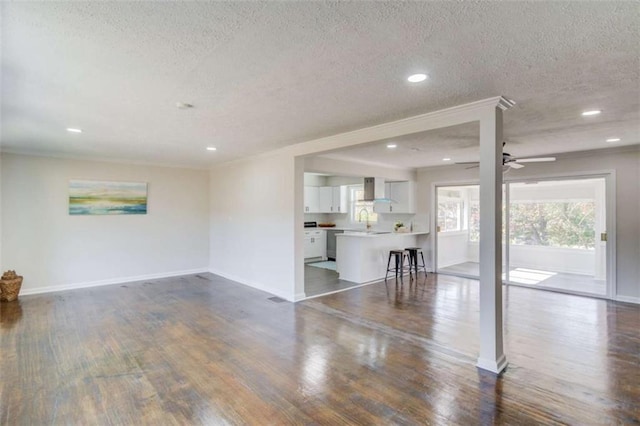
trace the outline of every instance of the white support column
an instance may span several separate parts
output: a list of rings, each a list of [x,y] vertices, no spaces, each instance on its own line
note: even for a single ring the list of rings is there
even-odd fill
[[[502,231],[501,227],[502,217],[502,108],[498,106],[489,110],[480,120],[480,240],[479,244],[480,278],[480,352],[477,367],[499,374],[506,368],[507,362],[503,347],[502,288]]]

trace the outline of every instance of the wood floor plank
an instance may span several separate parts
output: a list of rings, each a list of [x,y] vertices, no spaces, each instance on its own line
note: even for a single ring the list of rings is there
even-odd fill
[[[274,303],[267,294],[209,274],[205,274],[23,297],[17,303],[0,303],[0,424],[147,424],[152,425],[217,424],[329,424],[424,424],[447,425],[497,424],[640,424],[640,306],[505,286],[505,347],[511,365],[501,378],[475,369],[478,346],[478,282],[452,277],[430,275],[414,281],[379,283],[298,303]]]

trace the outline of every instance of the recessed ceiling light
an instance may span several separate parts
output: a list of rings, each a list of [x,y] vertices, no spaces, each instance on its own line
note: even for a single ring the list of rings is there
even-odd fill
[[[215,151],[218,149],[215,147],[207,147],[206,149],[209,151]]]
[[[75,133],[82,133],[82,130],[77,128],[68,128],[66,129],[68,132]]]
[[[391,144],[387,144],[386,147],[390,149],[396,148],[397,146],[397,144],[393,143],[389,143]]]
[[[582,112],[582,116],[592,116],[597,115],[601,113],[601,110],[590,110]]]
[[[606,142],[612,143],[614,142],[618,142],[622,139],[618,138],[610,138],[606,139]]]
[[[408,81],[414,83],[421,82],[427,79],[427,75],[425,74],[413,74],[407,78]]]
[[[443,161],[451,161],[451,158],[446,157],[441,160]]]

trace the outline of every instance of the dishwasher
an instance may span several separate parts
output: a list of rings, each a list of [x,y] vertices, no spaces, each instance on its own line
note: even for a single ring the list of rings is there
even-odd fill
[[[336,240],[336,235],[345,231],[341,230],[327,230],[326,233],[327,249],[326,251],[328,260],[336,260],[336,251],[337,247]]]

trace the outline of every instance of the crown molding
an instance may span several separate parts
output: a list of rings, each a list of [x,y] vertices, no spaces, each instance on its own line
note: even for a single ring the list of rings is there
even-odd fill
[[[303,142],[285,147],[278,151],[286,152],[295,156],[300,156],[316,154],[321,152],[326,153],[348,147],[378,140],[390,138],[481,120],[487,111],[496,108],[505,110],[514,106],[515,102],[502,96],[498,96],[461,105],[377,125],[314,140]]]

